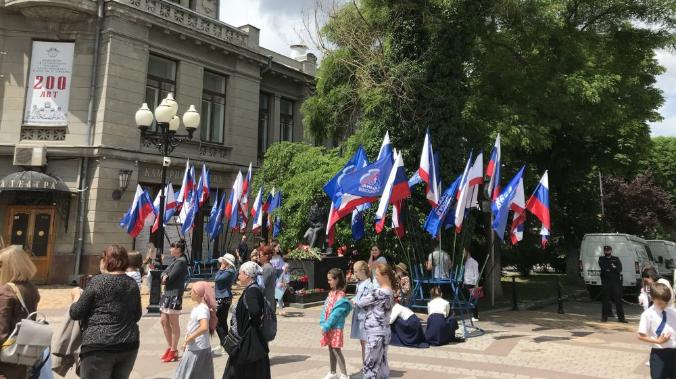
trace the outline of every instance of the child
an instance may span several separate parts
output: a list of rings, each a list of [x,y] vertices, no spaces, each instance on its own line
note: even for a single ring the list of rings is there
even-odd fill
[[[394,272],[388,263],[378,263],[374,265],[375,278],[380,287],[372,290],[358,301],[354,300],[355,305],[365,309],[366,313],[363,332],[366,339],[366,344],[363,374],[365,379],[374,378],[389,378],[389,370],[387,358],[387,348],[391,335],[389,323],[390,319],[390,314],[394,304],[394,293],[396,289],[396,281]]]
[[[355,302],[360,300],[365,296],[370,293],[373,287],[370,270],[368,264],[362,260],[354,263],[353,268],[354,274],[359,282],[356,287],[356,292],[354,298]],[[364,321],[366,314],[364,310],[355,304],[352,320],[350,338],[360,340],[362,355],[362,364],[365,357],[365,352],[366,338],[363,333]]]
[[[175,379],[214,379],[214,374],[213,361],[210,344],[210,337],[214,332],[217,326],[218,320],[216,313],[216,303],[214,290],[206,281],[200,281],[192,284],[191,299],[198,304],[191,312],[186,335],[183,347],[184,353],[173,377]]]
[[[425,334],[426,339],[429,344],[435,346],[440,346],[448,344],[453,339],[455,331],[452,328],[447,319],[450,313],[450,303],[446,300],[442,298],[442,292],[440,287],[436,286],[429,291],[432,299],[428,304],[428,313],[427,328]]]
[[[282,271],[276,280],[275,297],[279,311],[278,313],[282,316],[286,317],[288,315],[284,309],[284,294],[286,293],[289,280],[288,264],[282,261],[283,265]]]
[[[126,270],[127,275],[135,280],[140,290],[142,282],[142,257],[140,253],[141,252],[133,251],[128,254],[129,264]]]
[[[638,332],[640,340],[654,345],[650,354],[650,366],[651,378],[655,379],[666,378],[676,378],[676,341],[675,337],[676,325],[676,311],[668,305],[672,298],[672,292],[669,287],[661,283],[654,283],[651,288],[650,292],[653,303],[653,305],[642,313],[640,320]]]
[[[345,320],[351,309],[351,303],[346,299],[344,290],[346,283],[345,277],[343,271],[338,268],[332,268],[327,275],[327,279],[330,289],[329,293],[320,316],[320,325],[322,329],[322,337],[320,341],[320,346],[329,346],[330,362],[330,371],[323,379],[333,379],[337,378],[344,379],[348,379],[344,356],[341,350],[343,346],[343,331]],[[336,367],[337,363],[342,373],[339,377],[336,373]]]
[[[396,299],[398,303],[403,305],[408,306],[410,299],[411,292],[410,281],[407,270],[407,266],[403,263],[400,263],[395,266],[396,276],[397,281],[399,290],[398,289]]]

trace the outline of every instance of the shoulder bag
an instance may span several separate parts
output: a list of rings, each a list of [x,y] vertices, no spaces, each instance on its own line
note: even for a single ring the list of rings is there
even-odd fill
[[[0,362],[8,363],[27,366],[33,366],[43,359],[44,350],[50,347],[52,336],[52,329],[47,323],[44,315],[40,313],[41,318],[38,320],[38,312],[30,313],[26,306],[21,293],[14,283],[9,282],[7,284],[15,294],[28,316],[17,323],[13,331],[2,344],[0,348]]]

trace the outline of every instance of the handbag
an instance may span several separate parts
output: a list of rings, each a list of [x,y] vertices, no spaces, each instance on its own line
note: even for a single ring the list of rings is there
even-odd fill
[[[32,366],[41,361],[42,362],[44,350],[50,347],[52,336],[52,329],[48,324],[44,315],[37,312],[29,313],[22,296],[20,292],[14,283],[9,282],[7,284],[17,297],[28,316],[17,323],[13,331],[2,344],[0,348],[0,362],[9,363],[19,365]]]
[[[231,328],[228,333],[224,341],[223,347],[229,356],[232,356],[237,354],[241,340],[241,336],[238,335],[236,331]]]

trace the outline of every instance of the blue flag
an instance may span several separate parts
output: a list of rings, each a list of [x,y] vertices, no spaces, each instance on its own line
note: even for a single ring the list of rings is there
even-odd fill
[[[437,207],[433,208],[426,219],[424,226],[425,230],[435,239],[438,235],[439,229],[446,219],[454,199],[455,199],[457,190],[462,176],[458,176],[454,182],[446,189],[440,198]]]
[[[328,182],[324,185],[323,189],[326,194],[332,199],[340,186],[340,182],[344,176],[354,171],[367,165],[368,161],[366,154],[362,146],[360,145],[354,155],[350,159],[336,175]]]
[[[352,216],[351,226],[352,236],[355,241],[359,241],[364,237],[365,233],[365,225],[363,216],[363,212],[360,212],[357,208],[353,212],[353,218]]]
[[[518,185],[523,175],[526,166],[523,166],[512,179],[507,186],[505,186],[499,196],[492,202],[492,210],[494,217],[492,227],[495,231],[500,239],[504,241],[504,236],[511,202],[516,194]]]
[[[277,191],[272,201],[272,203],[270,207],[271,210],[279,208],[281,208],[282,204],[282,196],[281,191]],[[277,214],[274,221],[273,228],[273,233],[272,231],[273,238],[276,238],[279,234],[281,230],[281,217]]]
[[[181,214],[181,220],[183,224],[181,228],[181,234],[185,235],[193,228],[196,214],[199,208],[199,201],[196,189],[193,189],[190,193],[188,198],[184,204]]]

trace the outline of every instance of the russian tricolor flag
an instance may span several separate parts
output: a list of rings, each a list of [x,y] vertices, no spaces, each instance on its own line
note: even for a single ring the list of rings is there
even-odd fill
[[[239,209],[242,194],[243,176],[241,171],[239,171],[234,183],[233,186],[228,203],[226,206],[226,216],[228,217],[229,223],[228,225],[231,230],[239,230],[238,222],[240,210]]]
[[[386,214],[389,203],[395,203],[406,198],[410,197],[410,190],[401,153],[395,153],[396,155],[395,162],[390,171],[376,214],[375,218],[376,222],[375,228],[377,233],[379,233],[383,230],[386,218]]]
[[[383,139],[379,153],[376,160],[380,159],[384,156],[392,154],[392,150],[393,150],[389,135],[389,131],[386,131],[386,134]]]
[[[501,161],[500,133],[498,133],[486,170],[486,174],[490,179],[487,188],[487,192],[492,199],[494,200],[499,194],[500,167]]]
[[[244,230],[248,221],[249,209],[248,205],[249,191],[252,179],[252,163],[250,163],[247,174],[243,179],[242,188],[242,195],[240,203],[241,205],[241,209],[244,226]]]
[[[428,129],[426,133],[419,165],[418,174],[423,181],[427,184],[426,193],[426,198],[432,207],[436,207],[438,203],[440,195],[438,180],[438,169],[436,166],[436,162],[434,158],[434,154]]]
[[[263,223],[263,200],[262,202],[263,194],[263,187],[260,187],[256,197],[253,204],[251,211],[251,215],[253,220],[252,229],[252,233],[258,233],[262,227]]]
[[[540,181],[526,205],[526,208],[542,222],[542,228],[541,232],[543,249],[546,246],[551,229],[550,218],[549,193],[548,176],[548,171],[545,171]]]
[[[521,177],[516,189],[516,193],[510,205],[510,208],[513,212],[512,221],[510,229],[510,238],[513,246],[515,245],[523,239],[524,225],[526,218],[525,206],[526,208],[523,179]]]
[[[195,181],[195,176],[194,167],[190,167],[190,162],[188,159],[186,162],[186,166],[183,177],[181,187],[177,196],[176,201],[179,208],[187,201],[189,197],[192,193],[196,186]]]
[[[170,183],[168,183],[165,189],[165,198],[164,221],[165,226],[167,223],[175,213],[177,207],[177,203],[175,199],[175,194],[173,190],[173,185]],[[160,197],[161,193],[158,193],[153,203],[153,205],[155,212],[158,216],[157,216],[151,229],[153,233],[156,232],[159,227],[159,209]]]
[[[470,196],[469,178],[472,159],[472,153],[470,152],[467,162],[457,189],[457,201],[455,210],[454,215],[454,223],[456,228],[456,232],[459,233],[461,230],[464,218],[465,213],[466,205]]]
[[[199,203],[200,209],[208,199],[210,192],[209,186],[210,188],[210,176],[205,164],[203,162],[202,172],[197,187]]]
[[[142,189],[140,185],[137,185],[137,189],[130,209],[125,214],[120,222],[120,225],[131,237],[136,238],[144,226],[145,220],[149,215],[155,212],[150,196],[147,192]]]

